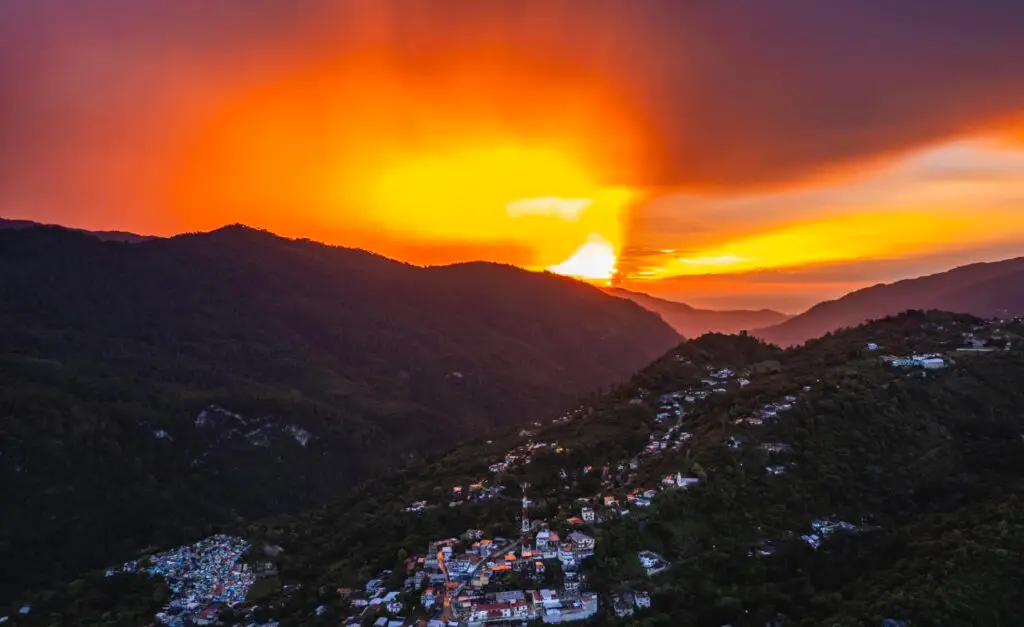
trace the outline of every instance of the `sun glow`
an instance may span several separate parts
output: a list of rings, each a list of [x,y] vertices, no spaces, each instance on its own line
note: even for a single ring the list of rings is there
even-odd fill
[[[641,168],[639,120],[614,88],[599,77],[573,73],[570,79],[537,71],[529,59],[510,58],[491,50],[487,59],[477,54],[431,58],[429,75],[411,74],[388,57],[369,52],[309,68],[225,100],[224,107],[206,119],[189,143],[194,148],[183,161],[172,197],[183,219],[198,221],[212,205],[286,235],[314,236],[335,243],[366,248],[410,262],[430,264],[486,259],[538,270],[560,265],[597,233],[617,255],[623,246],[625,213],[639,194],[615,183],[636,179],[634,169]]]
[[[591,281],[609,281],[615,276],[617,261],[617,254],[612,244],[607,240],[598,234],[592,233],[584,244],[579,247],[572,256],[563,262],[549,267],[548,270],[555,273]]]

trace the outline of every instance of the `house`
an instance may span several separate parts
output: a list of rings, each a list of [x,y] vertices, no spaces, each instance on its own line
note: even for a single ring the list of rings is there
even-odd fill
[[[613,608],[617,617],[624,618],[633,615],[634,611],[634,601],[632,595],[628,593],[613,597]]]
[[[946,362],[942,358],[936,357],[931,357],[929,358],[925,358],[920,360],[920,364],[923,368],[928,369],[937,369],[946,367]]]
[[[435,593],[433,588],[428,588],[424,592],[421,598],[421,602],[424,608],[429,609],[433,606],[436,601]]]
[[[650,594],[646,592],[638,591],[633,592],[633,599],[635,604],[637,608],[643,609],[651,607],[651,601]]]
[[[566,541],[559,547],[558,558],[563,564],[564,568],[570,568],[575,567],[578,563],[594,554],[595,540],[589,536],[578,531],[574,531],[569,534]]]
[[[875,351],[879,348],[877,344],[875,343],[868,343],[867,346],[867,350],[871,351]]]
[[[581,510],[581,517],[584,522],[589,524],[595,522],[595,513],[593,509],[588,507],[582,507]],[[608,505],[608,499],[612,497],[605,497],[605,504]]]
[[[667,561],[661,556],[651,551],[638,551],[638,557],[642,567],[644,568],[648,576],[652,576],[660,573],[667,569],[669,565]]]
[[[615,507],[618,503],[617,499],[613,496],[604,496],[603,502],[606,507]],[[583,519],[586,520],[586,518]]]
[[[505,602],[476,605],[472,607],[470,615],[470,622],[483,622],[519,620],[527,620],[530,616],[530,606],[525,600],[512,600]]]
[[[662,481],[663,485],[674,487],[687,488],[700,482],[700,479],[695,477],[684,477],[678,472],[674,475],[667,475]]]
[[[555,592],[549,589],[541,589],[543,590],[533,592],[532,595],[534,603],[545,608],[558,608],[561,604],[561,599]]]
[[[563,603],[561,607],[548,609],[542,617],[543,622],[553,624],[585,620],[597,613],[598,605],[596,594],[587,593],[579,596],[579,600]]]

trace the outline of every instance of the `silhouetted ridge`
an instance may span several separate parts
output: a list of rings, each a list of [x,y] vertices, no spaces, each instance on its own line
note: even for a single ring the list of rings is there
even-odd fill
[[[623,379],[679,342],[677,334],[654,315],[578,282],[495,264],[423,269],[363,251],[288,239],[240,224],[213,231],[129,244],[100,241],[89,235],[56,228],[0,230],[0,427],[10,437],[0,441],[3,522],[0,537],[10,549],[0,570],[7,594],[121,558],[146,545],[179,541],[215,523],[306,508],[341,494],[356,481],[409,455],[429,451],[498,427],[541,419],[568,408],[581,396]],[[200,426],[196,418],[215,406],[226,412]],[[292,433],[309,433],[300,445]]]
[[[759,329],[754,332],[766,340],[783,346],[797,344],[840,328],[855,326],[868,320],[898,313],[907,309],[938,309],[983,316],[1008,316],[1024,313],[1024,257],[995,262],[971,264],[940,273],[861,289],[835,300],[819,303],[806,312],[777,325]]]

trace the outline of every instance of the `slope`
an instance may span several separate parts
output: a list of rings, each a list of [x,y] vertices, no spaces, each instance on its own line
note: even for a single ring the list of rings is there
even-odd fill
[[[857,290],[836,300],[820,303],[807,311],[779,324],[755,330],[754,334],[766,341],[785,346],[797,344],[840,328],[855,326],[868,320],[894,314],[909,309],[941,309],[986,317],[1000,315],[1014,315],[1024,312],[1024,299],[1021,292],[1024,275],[1024,258],[1016,258],[998,262],[971,264],[940,273]]]
[[[884,617],[920,624],[1012,624],[1024,611],[1017,590],[1024,580],[1019,552],[1024,546],[1024,417],[1024,352],[1019,349],[972,357],[956,357],[940,370],[896,369],[863,347],[874,341],[895,354],[951,350],[961,343],[962,334],[988,325],[963,314],[908,312],[783,351],[746,337],[710,335],[685,343],[612,392],[589,401],[573,412],[523,431],[474,441],[363,485],[349,499],[298,517],[261,521],[244,532],[255,546],[280,545],[284,551],[275,559],[284,588],[260,600],[261,612],[282,619],[282,625],[334,624],[359,609],[337,595],[338,586],[361,586],[383,569],[396,569],[384,586],[401,590],[406,566],[412,569],[428,542],[480,528],[488,538],[518,534],[520,484],[529,485],[531,516],[558,530],[569,528],[582,503],[597,511],[597,522],[581,528],[597,539],[596,555],[582,563],[583,585],[600,594],[602,608],[593,624],[620,624],[608,610],[612,596],[626,590],[647,590],[654,604],[636,617],[647,625],[879,625]],[[636,558],[639,550],[655,550],[670,564],[662,574],[647,577]],[[500,496],[465,498],[452,488],[477,482]],[[678,473],[696,484],[684,489],[664,485]],[[1018,338],[1024,329],[1017,325],[991,331]],[[643,508],[633,497],[650,490],[657,495]],[[61,592],[48,602],[64,605],[76,597]],[[413,614],[424,612],[413,597],[404,596]]]
[[[0,392],[0,477],[4,483],[0,543],[7,557],[0,569],[4,592],[41,585],[154,543],[163,544],[209,530],[209,524],[305,508],[342,494],[353,482],[410,454],[434,450],[471,435],[573,405],[579,396],[625,377],[678,342],[676,334],[653,314],[575,281],[489,264],[420,269],[368,253],[285,239],[243,227],[132,244],[109,242],[55,227],[0,232],[0,361],[4,374]]]
[[[617,288],[606,288],[606,292],[618,297],[628,299],[659,315],[683,337],[695,337],[712,332],[731,334],[778,324],[788,319],[788,315],[770,309],[752,310],[713,310],[699,309],[683,303],[659,298],[643,293]]]

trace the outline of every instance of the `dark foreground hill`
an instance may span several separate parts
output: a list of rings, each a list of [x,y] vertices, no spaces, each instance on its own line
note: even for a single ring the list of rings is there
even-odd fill
[[[790,317],[785,314],[770,309],[752,310],[715,310],[699,309],[683,303],[659,298],[643,293],[617,288],[610,288],[605,291],[615,296],[628,299],[659,315],[683,337],[695,337],[712,332],[731,334],[762,328],[781,323]]]
[[[856,326],[868,320],[895,314],[908,309],[937,309],[986,317],[1007,317],[1024,314],[1024,257],[997,262],[971,264],[940,273],[857,290],[838,299],[820,303],[807,311],[778,324],[753,331],[759,338],[783,346],[791,346],[840,328]]]
[[[243,531],[256,547],[274,547],[279,575],[253,599],[262,615],[279,617],[283,625],[337,625],[361,610],[338,596],[339,586],[359,589],[382,569],[396,569],[383,585],[397,589],[431,540],[458,536],[471,527],[490,537],[518,535],[520,484],[528,483],[532,517],[563,531],[584,504],[596,510],[598,522],[581,528],[597,540],[596,555],[581,564],[585,588],[599,592],[602,608],[591,624],[787,626],[910,624],[914,625],[1012,625],[1024,614],[1020,589],[1024,579],[1024,362],[1019,325],[995,328],[967,315],[911,312],[829,336],[786,352],[748,337],[711,335],[687,342],[634,377],[630,383],[530,432],[479,439],[367,483],[344,501],[303,515],[263,521]],[[52,620],[54,612],[77,606],[82,621],[92,610],[142,618],[162,603],[156,580],[126,577],[114,585],[100,576],[39,601],[39,620]],[[950,351],[972,330],[1013,340],[1011,350],[953,356],[942,369],[896,368],[883,362],[878,354]],[[609,611],[611,597],[625,590],[648,590],[653,606],[623,621]],[[505,488],[502,497],[466,502],[452,488],[477,482]],[[671,564],[663,573],[647,576],[636,557],[639,550],[656,551]],[[663,487],[676,472],[697,482],[687,489]],[[421,613],[415,594],[404,597],[406,619]],[[649,507],[638,507],[627,496],[656,491]],[[610,495],[620,504],[604,505]]]
[[[150,544],[164,544],[208,532],[211,524],[305,508],[341,494],[356,481],[406,455],[434,450],[492,429],[564,410],[595,389],[620,381],[676,344],[679,337],[653,313],[575,281],[489,263],[421,269],[361,251],[285,239],[243,227],[229,227],[215,232],[120,244],[59,228],[0,229],[0,512],[0,587],[6,594],[96,567]]]

